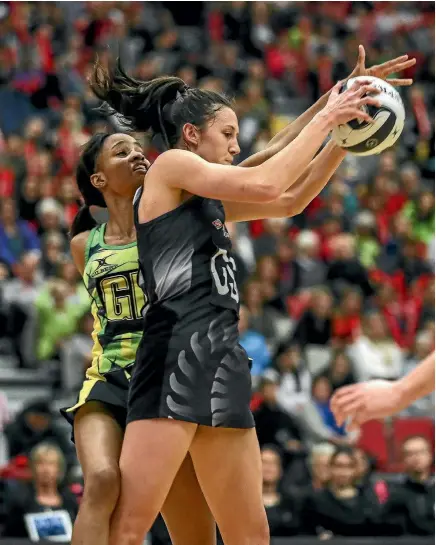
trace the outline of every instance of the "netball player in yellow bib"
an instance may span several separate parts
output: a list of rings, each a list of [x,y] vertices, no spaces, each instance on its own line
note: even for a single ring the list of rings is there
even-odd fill
[[[132,202],[136,189],[141,186],[148,166],[139,143],[131,136],[124,134],[96,134],[86,145],[77,168],[77,183],[85,202],[72,225],[71,252],[91,298],[91,309],[94,319],[92,362],[75,405],[61,412],[73,425],[77,454],[83,470],[85,483],[84,494],[73,532],[72,545],[108,545],[109,520],[119,495],[120,480],[118,463],[126,420],[128,384],[138,345],[142,336],[142,313],[147,302],[138,284],[138,259]],[[213,545],[215,541],[215,524],[198,484],[191,460],[186,458],[162,511],[174,545]],[[108,208],[109,221],[97,226],[88,209],[93,205]]]

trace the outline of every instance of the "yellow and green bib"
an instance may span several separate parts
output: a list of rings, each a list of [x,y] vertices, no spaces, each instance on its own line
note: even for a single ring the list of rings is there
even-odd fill
[[[124,368],[134,363],[137,349],[142,336],[142,314],[147,302],[144,294],[138,283],[139,270],[137,244],[133,242],[123,246],[110,246],[104,242],[104,235],[107,224],[102,224],[91,230],[86,247],[86,259],[83,277],[86,288],[91,298],[91,309],[94,319],[92,366],[88,369],[87,376],[98,375],[103,376],[107,373]]]

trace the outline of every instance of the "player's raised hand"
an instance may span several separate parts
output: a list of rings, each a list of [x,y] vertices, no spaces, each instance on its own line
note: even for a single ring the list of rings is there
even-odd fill
[[[329,121],[332,127],[342,124],[344,124],[353,119],[360,119],[372,124],[373,120],[366,110],[365,105],[372,105],[380,107],[380,103],[376,96],[381,91],[371,85],[371,80],[362,80],[353,83],[351,87],[343,92],[340,92],[343,82],[338,82],[332,90],[327,103],[324,109],[320,113],[329,117]]]
[[[331,402],[331,409],[339,426],[343,425],[346,420],[350,419],[350,427],[351,429],[359,426],[368,420],[388,417],[402,410],[402,396],[396,383],[383,380],[372,380],[367,382],[355,384],[338,389],[333,396]]]
[[[415,65],[416,63],[416,58],[409,59],[407,54],[385,62],[381,64],[366,68],[365,63],[366,53],[363,45],[359,45],[358,59],[355,67],[349,78],[360,76],[371,76],[386,80],[393,86],[409,86],[413,84],[413,79],[395,79],[397,78],[387,79],[390,75],[402,72],[402,71]]]

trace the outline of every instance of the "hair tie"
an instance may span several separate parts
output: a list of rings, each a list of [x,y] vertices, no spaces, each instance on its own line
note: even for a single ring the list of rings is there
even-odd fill
[[[178,100],[184,98],[187,94],[190,88],[187,84],[184,84],[184,85],[181,91],[178,90],[176,94],[176,100]]]

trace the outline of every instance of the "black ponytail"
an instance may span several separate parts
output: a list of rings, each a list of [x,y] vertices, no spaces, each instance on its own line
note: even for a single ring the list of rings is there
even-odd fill
[[[227,97],[215,92],[191,88],[180,78],[169,76],[158,77],[147,82],[134,79],[125,73],[118,58],[116,65],[110,65],[108,69],[96,62],[90,81],[91,89],[98,98],[104,102],[103,111],[109,114],[119,113],[125,125],[135,131],[145,132],[151,129],[153,135],[160,135],[168,149],[175,147],[178,142],[184,124],[191,123],[199,127],[203,126],[205,122],[214,117],[215,113],[223,107],[232,107],[231,101]]]
[[[95,172],[96,162],[106,139],[110,133],[98,133],[93,135],[84,147],[76,169],[76,181],[83,198],[84,204],[80,209],[73,221],[70,231],[70,238],[72,238],[80,233],[91,229],[97,225],[97,223],[92,216],[89,207],[93,205],[106,208],[106,203],[102,194],[91,182],[91,177]]]
[[[90,209],[88,205],[84,204],[79,210],[74,219],[70,231],[70,239],[77,235],[83,232],[93,229],[97,224],[97,223],[90,213]]]

